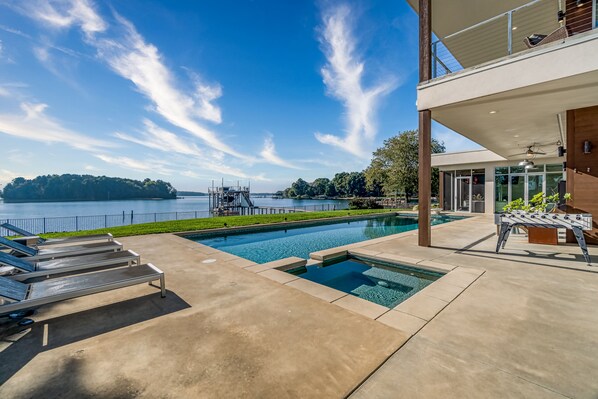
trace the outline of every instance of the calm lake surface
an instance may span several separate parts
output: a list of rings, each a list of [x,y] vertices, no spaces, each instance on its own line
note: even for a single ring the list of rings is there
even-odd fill
[[[14,203],[5,203],[0,200],[0,219],[30,218],[49,217],[72,216],[109,215],[134,212],[135,213],[152,213],[171,212],[208,211],[208,196],[204,197],[189,197],[173,200],[131,200],[109,201],[90,201],[56,202]],[[258,198],[252,198],[254,205],[264,207],[299,207],[326,204],[336,205],[338,207],[344,207],[348,204],[346,200],[305,200]]]

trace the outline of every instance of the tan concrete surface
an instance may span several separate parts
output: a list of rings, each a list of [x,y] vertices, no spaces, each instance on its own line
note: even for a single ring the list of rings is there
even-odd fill
[[[483,217],[444,225],[432,231],[433,246],[429,249],[417,247],[417,237],[409,236],[394,240],[391,244],[363,245],[366,250],[386,252],[390,251],[404,256],[417,257],[427,256],[426,260],[459,267],[442,279],[467,289],[439,313],[402,347],[353,394],[354,398],[387,398],[391,397],[438,398],[598,398],[598,305],[598,267],[586,267],[577,245],[546,246],[527,244],[525,237],[511,237],[505,249],[495,254],[496,230],[490,218]],[[594,246],[590,250],[594,263],[598,264],[598,250]],[[482,276],[468,267],[486,270]],[[427,295],[425,289],[418,295]]]
[[[466,289],[423,326],[415,316],[391,310],[373,320],[272,280],[284,278],[285,284],[296,277],[275,269],[254,273],[241,268],[239,258],[172,235],[141,236],[123,239],[125,246],[141,253],[143,262],[151,261],[166,271],[168,296],[161,300],[154,287],[143,285],[65,302],[39,310],[33,329],[17,341],[0,343],[0,398],[49,397],[277,397],[342,397],[350,393],[357,398],[598,398],[598,269],[586,266],[577,245],[544,246],[527,244],[524,238],[512,236],[504,250],[495,254],[496,230],[490,218],[480,217],[433,227],[431,248],[418,247],[416,234],[406,233],[342,247],[341,251],[360,249],[365,253],[384,253],[453,271],[442,279],[448,285]],[[450,295],[445,289],[426,296],[425,290],[418,294],[440,301],[435,295]],[[589,252],[598,265],[598,248],[592,247]]]
[[[300,278],[287,283],[286,285],[300,290],[327,302],[331,302],[348,295],[344,292],[319,284],[313,282],[305,279]]]
[[[350,295],[346,295],[338,299],[333,302],[334,304],[369,318],[374,319],[378,318],[383,314],[389,311],[390,309],[381,305]]]
[[[142,261],[154,263],[166,272],[167,298],[161,299],[156,288],[144,285],[68,301],[41,309],[34,318],[36,322],[31,331],[16,342],[6,344],[0,354],[0,398],[82,398],[86,397],[215,398],[272,398],[303,397],[336,398],[344,396],[362,381],[407,339],[396,330],[268,279],[258,274],[240,268],[237,257],[208,250],[204,247],[174,235],[155,235],[122,239],[125,246],[141,253]],[[216,259],[215,263],[203,264],[204,259]]]
[[[391,310],[379,316],[376,320],[392,327],[403,331],[409,335],[413,335],[423,327],[427,322],[427,321],[405,313],[395,310]]]

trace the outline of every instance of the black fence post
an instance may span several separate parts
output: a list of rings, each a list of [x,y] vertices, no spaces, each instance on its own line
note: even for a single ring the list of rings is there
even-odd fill
[[[107,228],[107,214],[105,214],[104,217],[104,228]]]
[[[44,216],[43,221],[43,232],[46,233],[46,219]]]
[[[133,216],[134,218],[133,214],[133,210],[131,210],[130,219],[130,223],[132,226],[133,222]]]
[[[78,216],[75,216],[76,227],[75,231],[79,231],[78,224]]]

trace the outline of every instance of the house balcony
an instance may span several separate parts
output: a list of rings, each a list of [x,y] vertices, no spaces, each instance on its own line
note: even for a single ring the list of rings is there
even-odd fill
[[[417,110],[431,110],[433,119],[505,158],[534,143],[553,143],[565,141],[566,111],[598,105],[598,30],[596,24],[596,0],[536,0],[531,2],[507,0],[500,1],[482,0],[474,2],[463,0],[442,1],[432,0],[432,28],[435,39],[432,45],[431,69],[433,78],[418,85]],[[558,30],[567,34],[528,48],[524,40],[533,34],[546,35]],[[417,11],[416,0],[409,0]]]

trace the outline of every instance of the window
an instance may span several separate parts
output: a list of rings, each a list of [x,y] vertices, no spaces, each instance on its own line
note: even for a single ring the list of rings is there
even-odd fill
[[[515,166],[508,167],[509,174],[506,167],[495,167],[495,212],[500,212],[508,202],[518,199],[523,199],[526,203],[536,194],[543,192],[547,195],[552,195],[558,192],[558,188],[559,182],[563,180],[564,176],[562,163],[556,164],[541,164],[532,169],[525,170],[525,167]]]
[[[498,212],[502,211],[503,207],[508,203],[509,193],[509,175],[495,175],[495,211]]]

